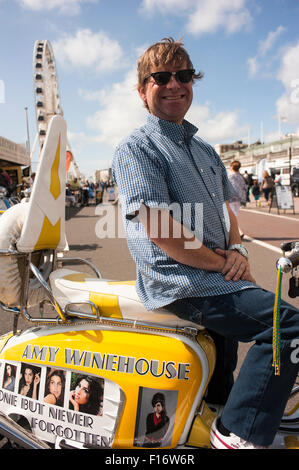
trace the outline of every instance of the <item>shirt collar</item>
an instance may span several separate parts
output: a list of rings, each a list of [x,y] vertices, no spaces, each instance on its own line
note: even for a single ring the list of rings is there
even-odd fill
[[[189,141],[195,135],[198,130],[198,128],[186,120],[184,120],[182,124],[177,124],[173,122],[164,120],[156,116],[149,114],[147,120],[146,126],[149,131],[155,131],[168,137],[177,143],[181,142],[183,140]]]

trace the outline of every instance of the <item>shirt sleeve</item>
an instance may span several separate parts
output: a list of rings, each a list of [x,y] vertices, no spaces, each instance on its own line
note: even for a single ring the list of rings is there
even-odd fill
[[[147,206],[152,208],[171,204],[166,181],[166,171],[161,160],[155,151],[148,146],[138,142],[128,142],[121,145],[116,149],[112,165],[113,176],[118,186],[119,196],[123,211],[127,218],[134,217],[143,203]]]

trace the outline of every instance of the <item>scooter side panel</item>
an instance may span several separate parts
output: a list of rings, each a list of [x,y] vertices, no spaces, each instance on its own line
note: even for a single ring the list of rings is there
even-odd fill
[[[196,407],[200,401],[210,373],[205,353],[197,341],[178,335],[160,332],[153,333],[105,327],[101,329],[81,325],[77,330],[64,328],[49,329],[43,328],[7,342],[0,355],[0,409],[7,414],[20,413],[26,416],[34,432],[41,438],[53,443],[60,439],[76,442],[81,446],[98,446],[120,448],[137,448],[144,447],[167,448],[176,447],[192,420]],[[89,399],[94,402],[94,407],[89,408],[77,403],[79,395],[74,392],[79,386],[75,379],[80,379],[85,388],[89,388]],[[59,371],[63,381],[63,387],[58,400],[52,397],[57,393],[50,390],[49,380],[50,374]],[[35,394],[26,395],[25,369],[30,365],[35,367],[32,379],[37,383]],[[162,413],[165,423],[153,422],[153,402],[158,396],[166,413]],[[7,371],[8,364],[13,369],[14,377],[13,388],[8,388]],[[92,394],[92,387],[98,391]]]

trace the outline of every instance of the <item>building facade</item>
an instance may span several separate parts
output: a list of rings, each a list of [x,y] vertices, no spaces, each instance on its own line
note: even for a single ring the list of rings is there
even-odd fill
[[[232,144],[216,145],[215,149],[220,156],[226,168],[229,169],[232,161],[237,160],[241,161],[241,173],[246,172],[260,179],[264,170],[266,170],[270,173],[291,174],[294,168],[299,168],[299,134],[288,134],[281,139],[267,144],[258,142],[248,146],[239,141]]]
[[[2,167],[15,165],[26,166],[30,164],[30,158],[29,153],[26,149],[25,145],[15,143],[5,138],[0,136],[0,164]]]
[[[23,173],[24,167],[27,167],[27,172],[26,176],[28,176],[29,167],[30,165],[30,157],[29,153],[24,144],[19,144],[0,136],[0,168],[6,171],[9,175],[15,188],[16,187],[21,184]]]

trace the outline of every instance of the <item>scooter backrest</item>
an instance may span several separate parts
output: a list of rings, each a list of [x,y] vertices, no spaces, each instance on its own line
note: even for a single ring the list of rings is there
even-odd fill
[[[67,243],[65,233],[65,193],[66,171],[66,124],[64,120],[61,116],[54,116],[51,120],[48,129],[44,145],[41,152],[31,195],[28,203],[27,215],[17,246],[19,252],[29,253],[37,250],[52,249],[63,250],[67,248]]]

